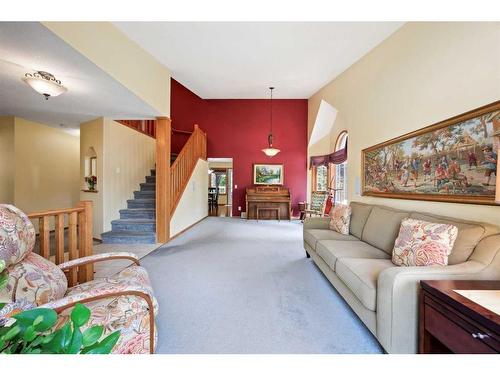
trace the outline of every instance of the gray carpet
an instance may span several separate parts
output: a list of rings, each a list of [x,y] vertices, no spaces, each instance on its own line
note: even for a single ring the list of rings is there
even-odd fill
[[[249,221],[239,219],[210,217],[206,219],[165,246],[160,248],[143,258],[141,262],[148,270],[161,309],[157,319],[159,338],[157,353],[381,353],[381,348],[374,337],[356,316],[310,259],[306,259],[302,244],[302,227],[299,222]]]

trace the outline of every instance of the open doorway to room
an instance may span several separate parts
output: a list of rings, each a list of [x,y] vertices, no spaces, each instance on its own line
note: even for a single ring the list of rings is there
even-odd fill
[[[209,216],[232,217],[233,186],[233,163],[232,158],[208,158],[209,168],[209,185],[208,198]]]

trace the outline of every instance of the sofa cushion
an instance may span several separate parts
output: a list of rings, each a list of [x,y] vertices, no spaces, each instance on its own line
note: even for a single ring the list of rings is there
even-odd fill
[[[485,237],[496,233],[498,229],[490,225],[481,223],[469,222],[445,217],[413,212],[410,216],[411,218],[438,223],[442,223],[454,225],[458,228],[458,235],[448,259],[448,264],[451,265],[462,263],[467,260],[480,240]]]
[[[23,260],[7,268],[8,281],[5,288],[0,289],[0,302],[18,302],[23,300],[36,305],[40,305],[60,299],[65,295],[68,286],[66,277],[63,271],[53,263],[37,254],[30,252]]]
[[[383,251],[376,248],[362,241],[347,241],[325,240],[317,242],[316,249],[317,253],[328,265],[332,270],[335,270],[335,264],[339,258],[359,258],[382,259],[390,259],[389,255]]]
[[[349,205],[337,204],[333,208],[330,214],[331,219],[330,221],[329,228],[334,231],[335,231],[344,235],[349,235],[351,211],[351,207]]]
[[[350,233],[356,237],[361,239],[363,230],[369,215],[374,206],[357,202],[350,202],[351,210]]]
[[[0,204],[0,260],[4,260],[6,268],[23,260],[33,249],[35,242],[35,230],[33,224],[23,212],[14,206],[6,204]]]
[[[395,210],[385,207],[374,206],[371,211],[363,230],[362,236],[362,240],[386,252],[386,253],[391,254],[394,246],[395,240],[398,234],[402,219],[409,216],[410,212]]]
[[[434,266],[432,265],[445,266],[448,264],[448,257],[452,249],[458,233],[458,228],[453,225],[442,223],[436,223],[410,218],[404,218],[402,222],[399,233],[395,243],[392,255],[392,260],[395,265],[400,266]]]
[[[385,259],[369,259],[344,258],[337,260],[336,267],[336,274],[368,310],[376,311],[377,289],[377,282],[379,274],[383,271],[389,268],[395,267],[391,260]]]
[[[329,229],[306,229],[303,234],[305,242],[309,244],[315,251],[317,242],[317,241],[322,240],[332,240],[353,241],[359,241],[356,237],[349,235],[343,235],[337,232],[333,231]]]

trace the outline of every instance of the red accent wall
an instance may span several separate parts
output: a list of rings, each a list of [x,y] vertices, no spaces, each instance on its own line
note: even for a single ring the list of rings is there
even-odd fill
[[[173,129],[192,130],[195,123],[207,134],[208,157],[233,159],[233,183],[239,187],[233,190],[233,216],[239,216],[238,205],[245,211],[245,188],[253,185],[253,163],[271,163],[284,164],[284,186],[291,190],[293,208],[296,215],[298,202],[306,199],[307,137],[307,99],[273,99],[273,122],[274,146],[282,151],[270,159],[260,150],[266,147],[270,121],[270,102],[265,99],[216,99],[204,100],[176,81],[172,79],[171,86],[171,116]],[[172,152],[179,152],[188,137],[174,134],[172,144]]]

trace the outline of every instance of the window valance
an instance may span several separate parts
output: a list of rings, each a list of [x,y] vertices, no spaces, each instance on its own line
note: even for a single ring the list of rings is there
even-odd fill
[[[340,164],[344,163],[347,159],[347,146],[333,153],[327,155],[317,156],[312,156],[310,159],[310,167],[316,167],[324,165],[324,166],[328,166],[329,163],[336,164]]]

